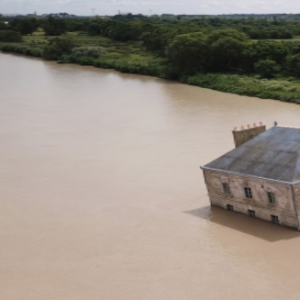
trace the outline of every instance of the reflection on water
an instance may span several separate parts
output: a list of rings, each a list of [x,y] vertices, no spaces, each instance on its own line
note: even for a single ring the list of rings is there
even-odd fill
[[[275,242],[281,240],[286,240],[300,237],[300,235],[298,231],[277,225],[258,219],[249,218],[248,216],[237,213],[227,211],[223,209],[216,207],[205,206],[201,208],[188,211],[184,212],[192,215],[209,221],[219,225],[231,228],[231,229],[239,231],[245,234],[254,236],[254,237],[262,239],[269,242]]]
[[[0,125],[0,189],[0,233],[1,237],[0,260],[0,298],[8,300],[29,299],[108,299],[140,299],[147,300],[200,299],[298,299],[300,295],[298,287],[300,280],[298,273],[300,239],[298,232],[262,221],[210,207],[199,165],[204,164],[233,148],[231,133],[233,127],[261,121],[270,126],[276,120],[280,124],[299,126],[300,106],[274,101],[232,95],[147,77],[120,74],[113,71],[70,65],[62,65],[0,53],[1,72]]]

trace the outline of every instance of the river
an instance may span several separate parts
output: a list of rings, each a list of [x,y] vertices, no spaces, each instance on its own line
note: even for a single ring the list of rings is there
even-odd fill
[[[300,126],[300,106],[271,100],[264,100],[222,93],[149,77],[126,75],[113,71],[73,65],[64,65],[7,54],[0,54],[1,75],[0,86],[0,238],[0,300],[209,300],[262,299],[266,300],[299,299],[300,295],[300,232],[218,209],[210,208],[200,166],[209,162],[234,147],[231,132],[234,127],[262,121],[270,128],[276,120],[279,124]]]

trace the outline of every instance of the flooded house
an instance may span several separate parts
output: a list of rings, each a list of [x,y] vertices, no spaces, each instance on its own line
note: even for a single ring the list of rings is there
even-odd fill
[[[267,130],[265,125],[261,123],[257,126],[255,125],[240,129],[234,128],[233,135],[236,147],[232,150],[202,167],[209,198],[212,206],[217,206],[232,211],[248,215],[249,217],[258,218],[300,230],[300,128],[287,127],[283,126],[275,126]]]

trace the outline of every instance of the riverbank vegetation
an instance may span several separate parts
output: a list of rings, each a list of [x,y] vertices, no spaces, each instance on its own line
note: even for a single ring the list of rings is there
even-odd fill
[[[231,93],[300,103],[300,17],[296,15],[250,16],[179,16],[167,15],[150,17],[129,14],[110,17],[76,18],[48,16],[44,18],[18,17],[10,19],[8,23],[0,22],[0,50],[8,52],[13,52],[57,61],[61,63],[73,63],[104,68],[111,68],[124,72],[155,76]]]

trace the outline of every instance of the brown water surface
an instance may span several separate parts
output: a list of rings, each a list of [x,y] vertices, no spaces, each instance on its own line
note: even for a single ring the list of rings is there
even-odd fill
[[[275,300],[300,298],[300,233],[295,231],[221,210],[210,208],[201,172],[199,167],[233,148],[231,132],[234,126],[263,121],[270,127],[275,120],[280,124],[300,126],[300,106],[274,101],[232,95],[147,77],[120,74],[116,72],[72,65],[62,65],[0,53],[1,76],[0,85],[0,261],[0,299],[7,300],[177,300],[254,299]]]

